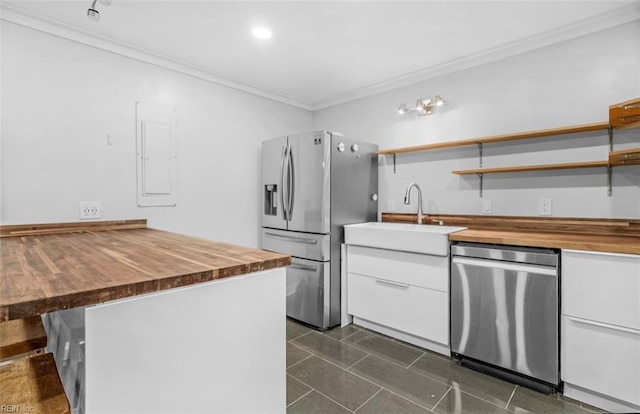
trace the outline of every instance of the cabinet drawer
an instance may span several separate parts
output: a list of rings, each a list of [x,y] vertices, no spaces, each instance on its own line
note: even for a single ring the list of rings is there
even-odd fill
[[[567,316],[562,316],[562,379],[567,382],[609,396],[638,405],[640,404],[640,331],[613,326],[584,319]]]
[[[347,246],[348,252],[347,271],[349,272],[421,287],[438,290],[444,292],[448,292],[449,283],[448,276],[449,270],[448,257],[435,256],[404,252],[355,246]]]
[[[448,300],[448,293],[441,292],[392,281],[348,273],[347,301],[349,314],[401,331],[437,342],[448,345],[448,323],[449,319]]]
[[[567,251],[562,251],[562,314],[627,327],[640,330],[640,256],[634,255],[599,253],[595,252]]]

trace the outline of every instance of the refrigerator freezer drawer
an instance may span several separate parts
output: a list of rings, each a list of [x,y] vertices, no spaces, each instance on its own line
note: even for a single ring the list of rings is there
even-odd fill
[[[261,245],[263,249],[290,255],[296,257],[320,261],[328,261],[330,257],[330,235],[313,234],[280,230],[267,228],[262,228]]]
[[[329,327],[330,298],[329,291],[330,277],[330,266],[329,262],[319,262],[308,260],[293,258],[291,265],[287,267],[287,271],[286,312],[288,316],[321,329],[325,329]]]

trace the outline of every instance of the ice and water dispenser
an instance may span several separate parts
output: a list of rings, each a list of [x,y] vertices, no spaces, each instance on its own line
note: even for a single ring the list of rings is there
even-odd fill
[[[268,184],[264,186],[264,211],[265,215],[277,216],[277,184]]]

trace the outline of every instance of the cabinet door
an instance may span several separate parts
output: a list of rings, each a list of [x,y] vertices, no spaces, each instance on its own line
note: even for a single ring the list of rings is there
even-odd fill
[[[565,315],[562,319],[562,378],[565,382],[627,402],[640,405],[640,330],[625,328]]]
[[[366,320],[442,344],[448,345],[448,294],[446,293],[398,282],[355,274],[348,273],[347,301],[348,313]]]
[[[636,255],[562,250],[562,314],[640,330],[640,256]]]

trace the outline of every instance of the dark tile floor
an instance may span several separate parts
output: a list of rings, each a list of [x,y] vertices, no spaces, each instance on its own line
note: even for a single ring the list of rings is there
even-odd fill
[[[291,320],[287,320],[287,413],[356,413],[360,414],[429,413],[576,413],[603,412],[598,409],[560,395],[546,395],[461,367],[449,358],[354,325],[322,332],[315,331]]]

